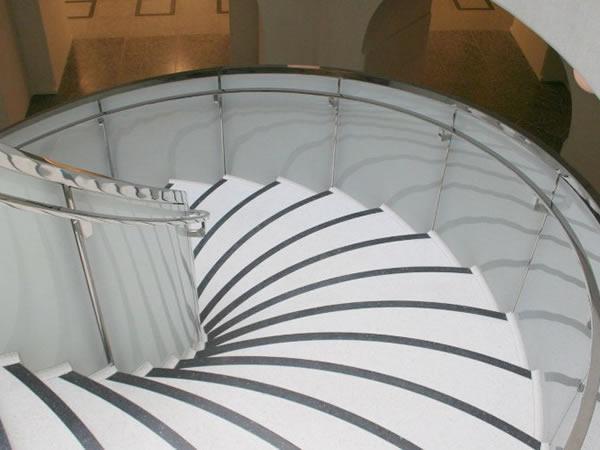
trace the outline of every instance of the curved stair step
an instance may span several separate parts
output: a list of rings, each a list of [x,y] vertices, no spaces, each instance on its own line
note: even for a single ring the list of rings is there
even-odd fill
[[[18,358],[15,354],[12,358],[0,358],[0,393],[0,417],[2,417],[8,438],[13,448],[41,448],[64,449],[78,449],[82,447],[92,449],[102,449],[101,444],[89,428],[65,402],[37,376],[19,362]]]
[[[159,418],[197,448],[229,449],[234,448],[296,448],[293,444],[259,423],[238,412],[206,398],[203,393],[193,394],[164,383],[142,377],[118,372],[100,382]]]
[[[261,227],[268,226],[271,220],[276,220],[279,213],[288,211],[288,207],[293,207],[314,196],[314,193],[295,184],[281,180],[277,180],[252,194],[238,203],[225,214],[221,220],[226,219],[221,223],[216,223],[214,227],[219,226],[218,234],[213,238],[210,234],[211,230],[200,243],[203,243],[201,254],[196,253],[196,275],[199,282],[199,295],[212,276],[212,269],[217,270],[225,261],[219,263],[219,260],[236,251],[238,245],[243,245],[244,240],[259,232]]]
[[[98,382],[75,372],[71,371],[49,380],[45,383],[71,407],[99,439],[104,448],[170,448],[193,449],[192,445],[169,426],[137,404]]]
[[[437,351],[423,347],[354,340],[323,340],[319,341],[300,341],[249,347],[229,350],[207,356],[200,355],[194,359],[181,361],[177,368],[202,371],[204,367],[216,367],[227,371],[229,366],[244,365],[264,365],[274,368],[288,363],[287,359],[298,360],[317,360],[327,363],[355,367],[398,377],[450,395],[475,406],[507,421],[522,429],[531,431],[534,415],[532,398],[533,394],[533,380],[524,374],[516,373],[494,365],[445,351]],[[494,389],[489,388],[491,381],[494,385]]]
[[[243,294],[268,277],[274,277],[279,272],[289,271],[297,264],[311,265],[315,272],[327,273],[327,269],[319,267],[328,262],[333,265],[339,264],[341,257],[349,261],[360,262],[363,258],[360,254],[369,253],[369,249],[379,252],[402,255],[406,254],[415,245],[409,241],[429,238],[423,234],[405,233],[387,213],[380,210],[368,210],[369,214],[359,215],[349,215],[349,220],[341,221],[334,226],[323,228],[309,234],[302,232],[288,239],[288,242],[283,241],[265,251],[259,242],[250,242],[249,249],[254,250],[253,255],[262,255],[249,263],[251,270],[244,270],[237,272],[231,270],[233,265],[241,266],[245,263],[237,262],[238,256],[243,257],[237,254],[232,257],[230,265],[218,272],[200,300],[201,304],[218,302],[223,305]],[[437,255],[429,259],[430,252],[419,251],[410,255],[418,255],[418,261],[437,261],[444,256],[435,248],[435,244],[427,243]],[[386,256],[378,258],[377,264],[383,264],[390,259]],[[417,261],[410,264],[408,258],[402,258],[409,265],[418,265]],[[395,253],[393,247],[397,247],[402,250]],[[363,262],[362,267],[369,266]],[[224,292],[220,291],[227,286]]]
[[[359,428],[370,433],[374,439],[368,448],[378,448],[387,442],[402,448],[507,448],[537,448],[539,442],[526,432],[454,398],[420,385],[411,384],[397,377],[379,377],[371,372],[343,373],[344,368],[321,365],[312,368],[251,366],[232,366],[216,368],[205,367],[199,370],[154,369],[149,376],[191,392],[205,392],[212,400],[255,417],[267,408],[274,408],[278,415],[286,417],[290,428],[300,425],[309,436],[317,436],[334,421],[322,419],[321,413],[326,410],[328,415],[352,425],[346,429]],[[297,424],[287,408],[290,403],[301,404],[316,412],[313,417]],[[269,396],[282,399],[278,407],[268,401]],[[306,448],[320,448],[318,440],[306,444]],[[362,448],[355,443],[348,443],[349,448]]]

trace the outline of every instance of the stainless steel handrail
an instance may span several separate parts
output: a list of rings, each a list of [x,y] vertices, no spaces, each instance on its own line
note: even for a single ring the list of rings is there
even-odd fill
[[[11,171],[78,189],[105,194],[135,200],[146,200],[155,202],[182,205],[186,205],[186,195],[183,191],[133,184],[74,167],[66,164],[56,162],[0,143],[0,167]]]
[[[0,139],[21,129],[37,123],[55,114],[92,102],[97,103],[102,100],[116,95],[136,90],[168,83],[204,78],[218,77],[218,88],[214,90],[168,96],[130,104],[110,110],[99,111],[39,134],[33,138],[16,146],[20,150],[26,145],[53,134],[90,120],[102,118],[106,115],[139,107],[178,99],[209,95],[217,96],[223,92],[221,80],[223,76],[241,74],[294,74],[315,75],[340,79],[346,79],[367,82],[388,87],[454,106],[491,125],[503,134],[518,141],[526,148],[552,167],[569,176],[566,181],[578,194],[600,222],[600,195],[554,151],[546,148],[522,130],[513,125],[509,127],[500,119],[488,111],[484,112],[474,108],[459,99],[437,92],[404,82],[383,78],[352,70],[317,66],[273,65],[229,67],[225,66],[164,75],[97,92],[60,106],[55,107],[0,130]]]
[[[0,203],[19,209],[37,212],[74,220],[80,220],[97,223],[111,223],[141,225],[177,225],[198,223],[202,224],[209,216],[208,212],[200,210],[189,210],[186,214],[182,215],[162,217],[141,217],[114,215],[67,208],[42,202],[26,199],[10,195],[4,193],[0,193]]]
[[[334,98],[359,102],[392,110],[420,119],[470,143],[498,161],[514,173],[528,186],[532,189],[565,231],[577,256],[585,278],[591,305],[592,325],[592,341],[591,362],[583,395],[582,406],[579,411],[566,448],[575,449],[585,436],[594,408],[594,404],[600,381],[600,352],[600,295],[597,282],[583,246],[568,221],[541,188],[515,165],[484,144],[464,133],[434,119],[406,108],[363,97],[351,96],[339,92],[328,92],[297,89],[271,88],[255,88],[223,89],[221,79],[223,75],[232,74],[263,73],[297,73],[326,76],[340,79],[351,79],[379,84],[409,92],[429,98],[465,111],[480,120],[492,125],[504,134],[515,140],[533,153],[551,169],[558,170],[560,175],[579,195],[585,205],[598,216],[600,209],[594,199],[598,194],[592,195],[577,182],[572,183],[568,180],[578,179],[566,166],[564,162],[544,151],[537,144],[520,132],[510,129],[488,114],[475,110],[462,102],[409,85],[345,70],[319,68],[303,68],[284,66],[271,66],[256,68],[222,68],[158,77],[90,96],[77,102],[81,104],[94,100],[100,100],[116,94],[165,83],[203,77],[218,77],[218,89],[154,99],[129,105],[90,116],[42,135],[45,136],[83,121],[146,105],[178,99],[205,96],[222,96],[226,94],[247,93],[284,93]],[[27,121],[0,132],[0,137],[27,125],[33,121]]]
[[[108,365],[114,365],[114,356],[106,328],[101,306],[98,299],[98,295],[87,250],[85,243],[85,234],[81,223],[77,220],[71,220],[71,223],[86,285],[100,338]],[[63,192],[68,208],[72,210],[76,209],[72,191],[70,187],[62,185]]]

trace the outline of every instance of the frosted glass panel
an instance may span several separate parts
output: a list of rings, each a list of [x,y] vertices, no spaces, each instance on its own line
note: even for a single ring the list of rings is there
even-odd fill
[[[597,281],[600,283],[600,218],[596,218],[589,208],[567,182],[561,179],[557,192],[555,204],[565,216],[581,243],[583,248],[586,253]]]
[[[48,136],[23,147],[24,151],[50,158],[56,161],[109,176],[110,170],[104,135],[101,127],[96,119],[93,119]]]
[[[97,284],[98,295],[115,361],[120,370],[132,371],[148,360],[152,365],[161,365],[170,356],[180,357],[198,343],[195,325],[197,320],[197,307],[191,267],[191,248],[182,228],[165,225],[155,227],[149,226],[111,224],[94,224],[92,235],[85,240],[94,277]],[[75,193],[75,202],[78,208],[113,214],[152,217],[178,214],[173,207],[167,206],[160,208],[146,202],[126,201],[81,191]]]
[[[116,177],[135,183],[157,186],[163,186],[172,178],[212,183],[218,180],[223,174],[218,109],[211,96],[175,100],[163,102],[110,114],[105,117],[106,128],[110,143],[113,162],[116,170]]]
[[[543,440],[549,440],[558,428],[561,419],[576,394],[580,382],[587,374],[590,359],[591,341],[591,328],[590,305],[584,277],[576,255],[558,221],[553,216],[548,216],[539,240],[524,283],[520,300],[515,311],[530,366],[541,371],[544,420]]]
[[[436,230],[451,249],[462,265],[477,265],[481,270],[497,301],[500,311],[511,311],[515,305],[521,284],[545,214],[543,209],[538,207],[536,194],[512,172],[497,161],[470,144],[458,138],[454,138],[451,145],[440,201]]]
[[[227,170],[230,174],[261,183],[268,183],[280,176],[284,177],[315,190],[329,189],[332,158],[332,145],[335,111],[330,105],[327,97],[271,93],[240,93],[224,95],[224,123]]]
[[[186,95],[191,95],[211,91],[216,91],[218,88],[218,81],[217,77],[202,78],[162,83],[152,86],[144,87],[110,96],[101,101],[103,110],[108,111],[144,102],[149,102],[170,97]]]
[[[451,127],[453,120],[453,116],[455,109],[453,104],[443,102],[402,90],[384,86],[352,80],[342,80],[341,89],[342,94],[352,96],[361,97],[400,107],[423,115],[445,124]]]
[[[0,204],[0,293],[0,354],[7,352],[18,352],[23,362],[32,370],[39,370],[69,361],[74,369],[86,373],[91,373],[103,367],[106,363],[95,320],[78,255],[70,221],[33,212],[19,210]],[[61,186],[0,169],[0,192],[58,205],[65,205]]]
[[[368,207],[376,207],[385,204],[395,211],[417,231],[430,231],[440,186],[446,154],[447,143],[441,142],[439,128],[410,116],[378,107],[353,101],[342,100],[335,166],[335,185]]]
[[[326,93],[337,93],[338,78],[312,75],[290,74],[244,74],[234,75],[226,75],[222,77],[222,88],[226,90],[229,89],[252,88],[270,88],[291,89],[308,90]]]
[[[42,135],[91,117],[99,113],[97,102],[95,101],[72,107],[69,105],[64,108],[64,110],[56,112],[52,111],[44,114],[39,118],[35,118],[31,123],[8,134],[0,138],[3,143],[14,146],[18,146]]]
[[[472,114],[458,109],[455,120],[455,128],[480,142],[508,160],[523,172],[550,196],[555,184],[556,170],[545,162],[538,154],[534,153],[529,146],[524,143],[520,142],[515,132],[506,126],[490,119],[482,120],[476,116],[485,117],[475,110]]]

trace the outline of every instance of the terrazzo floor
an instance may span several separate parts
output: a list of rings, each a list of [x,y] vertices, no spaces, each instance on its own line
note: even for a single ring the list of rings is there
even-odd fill
[[[138,80],[170,73],[230,64],[229,16],[225,12],[229,2],[214,0],[176,0],[173,15],[136,16],[136,0],[96,0],[94,15],[88,19],[72,19],[74,39],[60,88],[56,95],[34,96],[31,101],[28,116],[88,94]],[[422,72],[403,73],[402,67],[389,66],[369,73],[418,85],[464,101],[492,113],[527,133],[547,147],[559,152],[569,132],[571,115],[570,93],[564,84],[539,81],[508,29],[505,13],[500,11],[476,12],[489,15],[489,21],[458,22],[457,17],[472,17],[459,11],[452,12],[456,17],[437,11],[429,31]],[[167,11],[171,0],[140,0],[141,12]],[[456,26],[464,26],[464,30],[449,29],[451,23],[444,23],[435,17],[445,17]],[[441,0],[435,0],[433,14],[440,8]],[[487,23],[489,27],[475,29],[476,24]]]

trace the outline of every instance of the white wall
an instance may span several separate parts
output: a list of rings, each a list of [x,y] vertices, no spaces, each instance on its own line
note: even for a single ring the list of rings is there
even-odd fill
[[[586,78],[596,93],[600,93],[600,0],[494,0],[498,5],[506,9],[537,33]]]
[[[229,15],[231,36],[230,59],[232,65],[247,66],[258,64],[258,38],[259,34],[258,27],[259,20],[258,15],[258,5],[256,0],[230,0],[230,11]]]
[[[259,47],[259,62],[271,64],[316,64],[358,70],[362,70],[364,63],[364,56],[362,52],[363,41],[369,21],[382,0],[363,0],[359,1],[337,0],[328,0],[324,2],[317,0],[258,0],[260,28]]]
[[[23,63],[20,55],[16,33],[11,21],[10,12],[8,8],[7,0],[0,0],[0,65],[2,72],[2,76],[0,76],[0,128],[4,128],[10,124],[24,118],[28,107],[29,99],[29,93]]]
[[[19,46],[26,70],[29,90],[31,94],[46,94],[55,93],[59,86],[71,43],[71,36],[64,8],[64,2],[59,0],[9,0],[10,8],[14,26],[17,31]]]
[[[581,174],[600,193],[600,100],[592,94],[585,92],[575,82],[572,69],[567,66],[567,72],[572,104],[572,117],[569,135],[562,148],[561,156]]]
[[[42,23],[45,33],[46,44],[50,62],[54,85],[54,90],[58,90],[66,64],[71,45],[72,38],[65,8],[65,2],[61,0],[38,0],[41,15]]]

